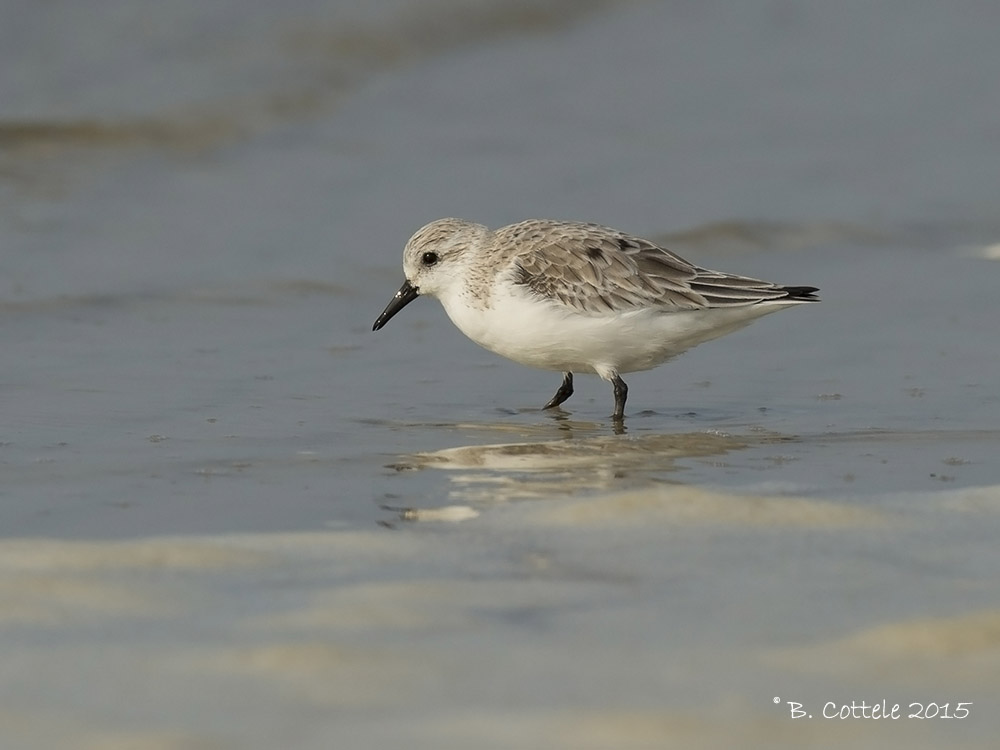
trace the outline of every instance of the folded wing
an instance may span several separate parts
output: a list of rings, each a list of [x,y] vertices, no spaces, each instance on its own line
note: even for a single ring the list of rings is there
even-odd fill
[[[717,307],[747,306],[769,302],[780,303],[815,301],[814,287],[785,287],[768,282],[697,267],[675,254],[648,241],[600,225],[527,221],[498,231],[498,245],[518,248],[511,259],[514,282],[524,286],[537,296],[562,304],[580,313],[598,315],[642,309],[658,309],[665,312]]]

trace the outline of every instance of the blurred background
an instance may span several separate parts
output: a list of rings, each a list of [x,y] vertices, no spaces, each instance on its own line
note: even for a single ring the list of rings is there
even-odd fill
[[[5,748],[81,748],[466,747],[745,747],[993,747],[1000,643],[998,524],[1000,196],[1000,7],[997,3],[629,0],[124,1],[0,1],[0,490],[0,737]],[[423,223],[452,215],[496,226],[533,217],[595,221],[658,240],[702,265],[822,289],[823,304],[788,311],[630,380],[628,434],[613,435],[607,384],[582,377],[565,412],[539,413],[559,377],[510,364],[464,340],[434,301],[419,300],[376,335],[370,326],[401,281],[401,247]],[[864,699],[974,706],[966,720],[822,721],[822,704]],[[790,720],[788,701],[804,703],[818,718]]]

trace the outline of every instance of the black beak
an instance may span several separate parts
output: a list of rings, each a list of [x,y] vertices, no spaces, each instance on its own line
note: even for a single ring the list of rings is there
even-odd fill
[[[419,295],[419,291],[407,280],[402,285],[393,297],[382,313],[377,318],[373,326],[373,331],[379,330],[397,313]]]

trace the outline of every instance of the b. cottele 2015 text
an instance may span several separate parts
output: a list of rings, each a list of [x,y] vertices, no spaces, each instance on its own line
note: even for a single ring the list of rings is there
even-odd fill
[[[869,719],[878,720],[882,719],[897,720],[902,718],[913,719],[963,719],[968,717],[973,702],[940,703],[934,702],[910,702],[905,711],[899,703],[890,703],[884,699],[873,703],[853,700],[849,703],[838,703],[830,700],[824,703],[821,714],[822,718],[831,719]],[[786,701],[792,719],[813,718],[800,702]]]

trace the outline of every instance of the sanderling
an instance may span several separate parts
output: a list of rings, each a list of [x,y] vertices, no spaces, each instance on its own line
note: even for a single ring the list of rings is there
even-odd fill
[[[402,253],[405,281],[373,325],[375,331],[420,294],[438,297],[450,319],[466,336],[487,349],[524,365],[563,372],[563,382],[543,409],[556,408],[573,394],[573,372],[594,373],[612,384],[615,400],[613,419],[622,421],[628,389],[620,374],[650,369],[698,344],[739,329],[755,319],[786,306],[818,301],[815,287],[782,285],[702,268],[649,241],[601,225],[547,220],[528,220],[491,231],[484,225],[448,217],[427,224],[411,237]]]

